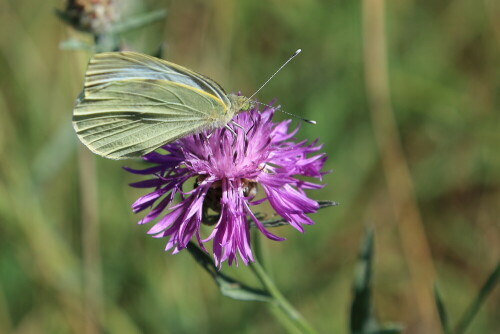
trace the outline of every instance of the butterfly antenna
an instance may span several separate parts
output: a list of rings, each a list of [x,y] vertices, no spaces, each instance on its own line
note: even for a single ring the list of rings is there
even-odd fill
[[[271,76],[259,89],[246,100],[247,101],[251,100],[263,87],[267,85],[267,84],[277,73],[281,71],[281,69],[285,67],[289,62],[301,52],[301,49],[299,49],[295,51],[295,52],[279,69],[272,75]]]
[[[257,103],[271,108],[275,108],[275,110],[278,110],[283,113],[292,117],[300,120],[307,123],[315,125],[317,124],[317,122],[313,120],[306,119],[297,115],[287,112],[282,109],[281,110],[281,105],[274,107],[270,105],[263,103],[255,101]]]

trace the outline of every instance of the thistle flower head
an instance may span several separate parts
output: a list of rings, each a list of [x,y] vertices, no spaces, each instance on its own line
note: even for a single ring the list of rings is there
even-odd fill
[[[319,189],[321,185],[295,178],[301,176],[321,179],[321,170],[326,159],[325,154],[314,154],[322,147],[315,142],[309,144],[305,141],[295,142],[292,138],[298,129],[289,132],[290,121],[275,123],[271,120],[276,109],[269,107],[260,112],[257,108],[237,115],[232,119],[242,128],[229,124],[236,136],[225,128],[190,136],[164,146],[165,154],[153,152],[143,157],[154,166],[142,170],[125,169],[133,173],[153,176],[153,178],[130,185],[141,188],[156,188],[151,192],[139,198],[132,206],[134,213],[149,209],[149,213],[141,220],[141,224],[157,221],[148,233],[158,237],[170,237],[165,248],[176,253],[187,246],[189,241],[195,236],[202,249],[206,250],[202,244],[212,240],[214,261],[218,267],[227,260],[230,265],[237,262],[237,254],[245,264],[253,260],[250,244],[249,224],[251,220],[263,235],[272,240],[285,240],[267,230],[250,208],[267,200],[275,211],[297,230],[303,232],[303,225],[309,225],[314,223],[306,214],[316,212],[319,204],[306,196],[304,189]],[[211,233],[203,240],[200,231],[201,223],[214,225]],[[210,223],[207,215],[209,208],[218,214],[218,219]],[[186,190],[185,183],[194,178],[194,189]],[[256,201],[257,187],[263,189],[264,197]],[[177,193],[181,199],[179,203],[171,206]]]
[[[59,12],[59,15],[76,29],[98,35],[108,32],[113,24],[118,20],[119,16],[117,5],[114,0],[66,0],[66,10]]]

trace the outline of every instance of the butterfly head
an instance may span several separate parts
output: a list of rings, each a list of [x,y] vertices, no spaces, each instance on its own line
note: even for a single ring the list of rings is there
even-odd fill
[[[253,100],[251,100],[244,96],[232,94],[228,95],[229,100],[230,98],[231,104],[231,109],[235,112],[233,113],[237,113],[250,110],[254,108],[256,104]]]

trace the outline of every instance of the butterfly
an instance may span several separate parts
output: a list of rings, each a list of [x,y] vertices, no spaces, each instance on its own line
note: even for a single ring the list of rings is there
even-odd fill
[[[140,157],[174,140],[193,134],[226,126],[237,113],[252,109],[255,104],[251,99],[233,94],[227,94],[219,84],[207,77],[181,66],[158,58],[134,52],[108,52],[96,54],[91,58],[86,73],[83,91],[77,99],[73,113],[73,126],[81,142],[96,154],[111,159],[123,159]]]

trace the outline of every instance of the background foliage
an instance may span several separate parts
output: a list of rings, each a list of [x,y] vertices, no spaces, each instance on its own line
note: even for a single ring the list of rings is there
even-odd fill
[[[413,192],[425,238],[411,239],[401,227],[406,211],[395,217],[394,199],[387,187],[387,171],[376,144],[377,130],[372,121],[364,68],[371,56],[363,55],[363,3],[359,1],[325,0],[218,1],[174,0],[136,4],[131,13],[167,7],[167,20],[123,36],[129,48],[152,53],[163,41],[166,58],[212,77],[228,90],[251,94],[292,52],[301,47],[304,52],[258,95],[262,102],[276,97],[285,110],[318,121],[318,126],[303,125],[298,138],[320,138],[329,156],[325,188],[310,195],[315,198],[339,201],[342,205],[321,211],[313,217],[317,223],[302,235],[288,226],[273,231],[288,240],[281,243],[263,241],[265,258],[282,290],[321,333],[347,333],[351,286],[358,246],[365,224],[374,225],[376,249],[373,302],[379,318],[404,323],[407,333],[421,333],[422,310],[414,304],[419,295],[433,292],[416,285],[412,266],[420,266],[414,254],[430,248],[433,266],[418,269],[438,284],[451,319],[459,317],[499,259],[500,173],[500,20],[500,4],[494,0],[387,1],[386,30],[390,92],[402,150],[413,181]],[[206,272],[197,266],[186,251],[174,256],[163,252],[165,240],[150,239],[145,233],[149,227],[134,225],[140,217],[131,213],[129,206],[141,192],[126,185],[139,179],[121,170],[122,163],[93,157],[78,143],[70,122],[74,99],[81,90],[88,52],[60,50],[59,43],[71,37],[89,41],[89,37],[68,28],[54,14],[54,8],[64,8],[61,1],[1,0],[0,7],[0,333],[47,333],[96,332],[100,325],[109,333],[274,333],[281,330],[262,303],[244,303],[223,298]],[[500,297],[496,289],[472,324],[469,333],[492,333],[500,324],[497,314]],[[228,269],[232,276],[245,278],[248,268]],[[413,254],[404,247],[408,241],[417,246]],[[128,160],[127,165],[137,167],[142,163]]]

